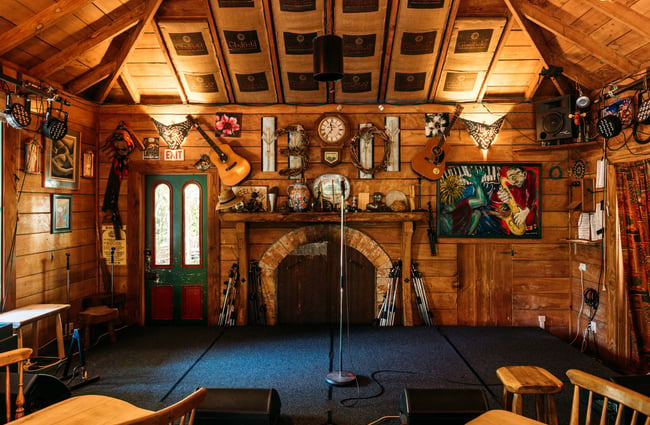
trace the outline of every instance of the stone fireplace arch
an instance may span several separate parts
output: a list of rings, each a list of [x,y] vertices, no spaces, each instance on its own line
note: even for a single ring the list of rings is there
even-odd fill
[[[286,233],[269,246],[263,254],[258,262],[261,272],[261,282],[263,299],[266,305],[266,316],[268,325],[275,325],[277,318],[277,304],[276,281],[277,269],[283,259],[295,249],[305,244],[319,242],[326,240],[340,241],[340,226],[332,224],[318,224],[294,229]],[[386,251],[372,238],[357,229],[347,227],[345,231],[345,244],[357,250],[371,262],[376,270],[375,300],[378,304],[377,311],[382,300],[380,294],[384,294],[389,283],[389,273],[393,263]]]

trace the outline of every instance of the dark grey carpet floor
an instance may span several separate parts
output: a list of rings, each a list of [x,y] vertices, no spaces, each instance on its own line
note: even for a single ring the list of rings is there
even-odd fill
[[[118,397],[144,408],[157,409],[179,400],[199,386],[210,388],[274,388],[281,398],[281,425],[357,425],[368,424],[382,417],[399,415],[399,399],[405,388],[437,389],[470,388],[484,390],[490,408],[500,408],[502,388],[495,374],[496,368],[506,365],[536,365],[544,367],[566,382],[566,369],[578,368],[603,377],[614,376],[615,372],[557,338],[538,328],[398,327],[383,328],[354,326],[343,337],[343,370],[356,374],[357,383],[346,387],[328,385],[325,379],[329,371],[339,371],[339,327],[312,326],[237,327],[233,328],[185,327],[151,327],[127,327],[117,332],[118,342],[112,345],[105,336],[84,353],[88,379],[99,375],[99,380],[74,390],[73,395],[100,394]],[[568,424],[569,384],[557,397],[561,424]],[[396,425],[402,423],[397,419],[385,419],[381,425]],[[70,367],[79,366],[79,358],[74,356]],[[63,371],[47,370],[50,374],[61,376]],[[77,377],[68,384],[74,385],[84,381]],[[533,407],[526,401],[525,413]]]

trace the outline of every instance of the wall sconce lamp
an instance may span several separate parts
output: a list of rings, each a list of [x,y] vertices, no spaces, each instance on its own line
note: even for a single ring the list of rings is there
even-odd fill
[[[193,125],[191,121],[187,120],[177,124],[166,125],[158,121],[152,117],[152,119],[158,131],[160,136],[167,145],[170,150],[175,150],[179,149],[185,140],[189,132]]]
[[[489,125],[482,123],[476,122],[461,118],[460,119],[466,126],[470,135],[477,145],[482,150],[487,151],[496,139],[497,136],[505,119],[505,115]]]

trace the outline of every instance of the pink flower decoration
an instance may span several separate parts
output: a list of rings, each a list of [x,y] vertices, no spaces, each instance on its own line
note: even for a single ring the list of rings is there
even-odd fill
[[[215,127],[217,132],[226,136],[231,135],[240,130],[240,127],[237,121],[237,117],[229,117],[225,114],[223,114],[220,119],[216,121]]]

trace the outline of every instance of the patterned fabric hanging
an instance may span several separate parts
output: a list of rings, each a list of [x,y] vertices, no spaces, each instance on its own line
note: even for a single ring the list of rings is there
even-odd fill
[[[158,121],[154,117],[152,119],[161,137],[172,151],[180,148],[187,136],[192,125],[192,123],[188,120],[176,124],[166,125]]]

